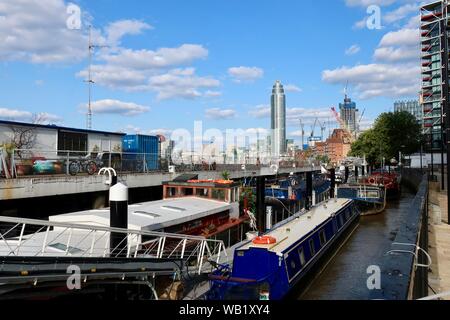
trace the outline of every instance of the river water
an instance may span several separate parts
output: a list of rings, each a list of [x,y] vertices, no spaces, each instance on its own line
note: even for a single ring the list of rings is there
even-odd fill
[[[389,250],[402,222],[402,217],[410,207],[415,195],[404,190],[401,199],[395,200],[389,203],[385,212],[379,215],[374,216],[362,217],[359,226],[349,239],[342,247],[337,254],[329,263],[321,274],[311,283],[309,287],[298,299],[307,300],[364,300],[369,299],[370,292],[367,287],[367,267],[374,265],[380,265],[383,255]]]

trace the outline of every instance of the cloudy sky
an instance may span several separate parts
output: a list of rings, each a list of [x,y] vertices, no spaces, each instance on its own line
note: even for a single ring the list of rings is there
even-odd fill
[[[418,16],[420,2],[407,0],[280,0],[276,2],[267,0],[167,0],[163,1],[119,0],[83,0],[68,2],[61,0],[0,0],[0,119],[28,121],[39,112],[48,122],[83,128],[86,124],[88,45],[88,26],[92,24],[92,39],[96,46],[92,62],[94,129],[149,133],[167,133],[178,128],[193,130],[194,121],[204,120],[204,128],[241,128],[246,129],[269,128],[269,108],[271,88],[275,80],[282,80],[287,92],[289,137],[298,137],[300,117],[309,132],[315,117],[335,127],[330,109],[343,99],[344,86],[349,83],[348,92],[361,110],[366,110],[361,126],[367,126],[381,112],[392,110],[394,100],[417,98],[420,82]],[[381,26],[368,28],[367,21],[373,13],[367,8],[377,4],[381,13]],[[76,7],[80,8],[81,25],[78,23]]]

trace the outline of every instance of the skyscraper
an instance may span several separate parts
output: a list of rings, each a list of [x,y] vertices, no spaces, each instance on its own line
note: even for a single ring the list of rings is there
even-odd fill
[[[283,86],[280,81],[276,81],[276,82],[273,88],[271,99],[271,128],[272,134],[271,143],[272,157],[278,157],[286,153],[287,149],[286,142],[286,99]]]
[[[359,131],[358,121],[358,117],[359,111],[356,107],[356,103],[351,100],[346,93],[344,100],[344,104],[340,103],[339,106],[340,112],[340,116],[344,123],[346,127],[342,129],[347,129],[352,132],[354,133]]]
[[[422,81],[421,103],[423,107],[423,131],[427,144],[427,149],[435,151],[441,149],[441,141],[443,141],[442,120],[445,113],[441,111],[445,108],[446,100],[445,98],[448,94],[448,70],[449,66],[448,55],[448,47],[447,22],[449,17],[448,6],[448,0],[443,1],[435,1],[429,4],[426,4],[421,7],[421,21]]]

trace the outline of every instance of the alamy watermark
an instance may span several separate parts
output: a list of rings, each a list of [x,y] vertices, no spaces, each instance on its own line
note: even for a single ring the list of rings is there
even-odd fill
[[[369,30],[379,30],[382,28],[381,21],[381,10],[380,6],[374,5],[370,5],[367,9],[366,11],[369,16],[367,17],[366,21],[366,25]]]
[[[381,268],[378,266],[374,265],[367,267],[367,273],[369,276],[367,280],[367,288],[370,290],[380,290],[381,288]]]
[[[71,275],[67,278],[66,285],[69,291],[77,290],[81,290],[81,270],[79,266],[75,265],[72,265],[67,268],[67,272],[66,273]]]
[[[71,30],[80,30],[82,26],[81,13],[81,8],[78,6],[72,3],[70,3],[67,7],[66,12],[68,16],[66,23],[67,28]]]

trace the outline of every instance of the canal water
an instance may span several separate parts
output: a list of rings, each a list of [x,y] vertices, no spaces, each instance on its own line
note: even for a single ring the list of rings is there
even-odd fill
[[[317,277],[302,294],[296,297],[301,300],[368,300],[370,293],[367,287],[367,267],[380,264],[385,253],[390,250],[390,246],[394,239],[403,221],[402,216],[406,214],[413,200],[415,195],[409,192],[404,188],[402,197],[389,203],[385,212],[379,215],[374,216],[362,217],[359,226],[334,257]]]

